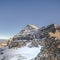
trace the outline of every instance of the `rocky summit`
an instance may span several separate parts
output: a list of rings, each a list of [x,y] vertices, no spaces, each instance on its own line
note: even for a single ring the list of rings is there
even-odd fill
[[[9,39],[7,44],[9,48],[10,49],[15,47],[19,47],[20,48],[26,46],[30,47],[30,48],[42,46],[39,53],[37,54],[38,55],[31,59],[34,60],[60,60],[60,26],[55,24],[50,24],[52,25],[45,26],[41,28],[39,28],[33,25],[30,24],[25,27],[23,28],[25,29],[23,29],[18,33],[15,35],[13,35],[15,36]],[[32,53],[33,53],[33,52],[32,51]]]
[[[32,44],[31,41],[33,42],[35,38],[36,37],[34,37],[36,32],[38,31],[38,27],[37,27],[33,25],[30,24],[28,25],[21,30],[20,32],[15,35],[14,36],[14,37],[9,40],[8,43],[9,47],[13,47],[20,46],[18,47],[24,46],[28,43]]]

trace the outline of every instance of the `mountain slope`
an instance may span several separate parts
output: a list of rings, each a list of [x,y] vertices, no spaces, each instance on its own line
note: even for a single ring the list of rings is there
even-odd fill
[[[21,32],[18,33],[12,38],[8,41],[8,46],[9,48],[2,52],[4,52],[2,59],[3,60],[14,60],[12,59],[17,60],[32,60],[30,59],[35,60],[45,60],[43,59],[47,60],[51,59],[52,60],[58,59],[57,60],[59,59],[60,60],[59,56],[60,58],[60,36],[59,38],[60,34],[60,26],[59,26],[55,24],[50,24],[52,25],[49,25],[45,27],[40,28],[36,28],[36,26],[32,25],[26,25],[28,26],[24,27],[23,31],[22,29]]]

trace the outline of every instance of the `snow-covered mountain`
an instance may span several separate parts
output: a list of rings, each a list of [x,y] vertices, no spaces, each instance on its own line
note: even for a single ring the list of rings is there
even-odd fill
[[[22,46],[28,45],[28,43],[29,43],[31,47],[33,42],[36,46],[35,42],[36,43],[35,39],[35,35],[37,32],[39,28],[33,25],[30,24],[28,25],[21,30],[20,32],[15,35],[14,36],[12,39],[11,45],[8,41],[8,45],[11,47]]]
[[[22,30],[13,37],[9,43],[8,41],[8,45],[11,49],[11,47],[19,47],[29,45],[27,46],[34,47],[32,46],[37,47],[39,45],[40,45],[44,46],[45,44],[44,43],[48,36],[49,36],[49,32],[55,33],[56,32],[56,28],[59,27],[55,24],[52,24],[45,27],[39,28],[33,25],[30,24],[25,27],[24,28],[23,30]]]
[[[27,26],[23,28],[20,32],[15,35],[15,37],[20,35],[21,36],[26,36],[26,35],[35,33],[39,28],[37,26],[29,24],[30,25],[25,25]]]
[[[14,37],[10,38],[12,39],[9,39],[7,44],[9,48],[6,48],[3,52],[2,50],[3,54],[0,55],[0,60],[41,60],[39,59],[43,60],[44,56],[46,59],[46,57],[45,53],[46,55],[48,51],[50,54],[51,49],[50,51],[49,51],[49,47],[51,47],[52,51],[53,51],[52,47],[53,48],[55,47],[53,46],[56,42],[57,39],[59,41],[56,43],[60,43],[60,26],[58,26],[54,24],[49,25],[45,27],[39,28],[33,25],[30,24],[25,27],[24,28],[24,29],[20,31],[20,32],[15,35],[14,36]]]

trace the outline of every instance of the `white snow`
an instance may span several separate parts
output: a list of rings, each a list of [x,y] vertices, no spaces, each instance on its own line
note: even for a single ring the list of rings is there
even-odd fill
[[[31,42],[29,42],[25,45],[27,46],[31,45]]]
[[[32,28],[37,29],[38,29],[38,27],[34,25],[30,24],[29,24]]]
[[[30,60],[35,57],[36,57],[39,52],[40,52],[41,46],[39,47],[34,47],[30,48],[26,46],[21,48],[16,48],[8,49],[6,50],[4,56],[5,54],[5,59],[3,60],[19,60],[17,59],[22,60]]]

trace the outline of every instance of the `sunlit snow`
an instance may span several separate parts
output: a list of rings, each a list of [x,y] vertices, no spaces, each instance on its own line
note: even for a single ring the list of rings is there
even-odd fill
[[[41,46],[39,47],[34,47],[30,48],[26,46],[21,48],[17,48],[7,49],[5,52],[5,59],[3,60],[30,60],[35,57],[36,57],[39,52],[40,52]]]

